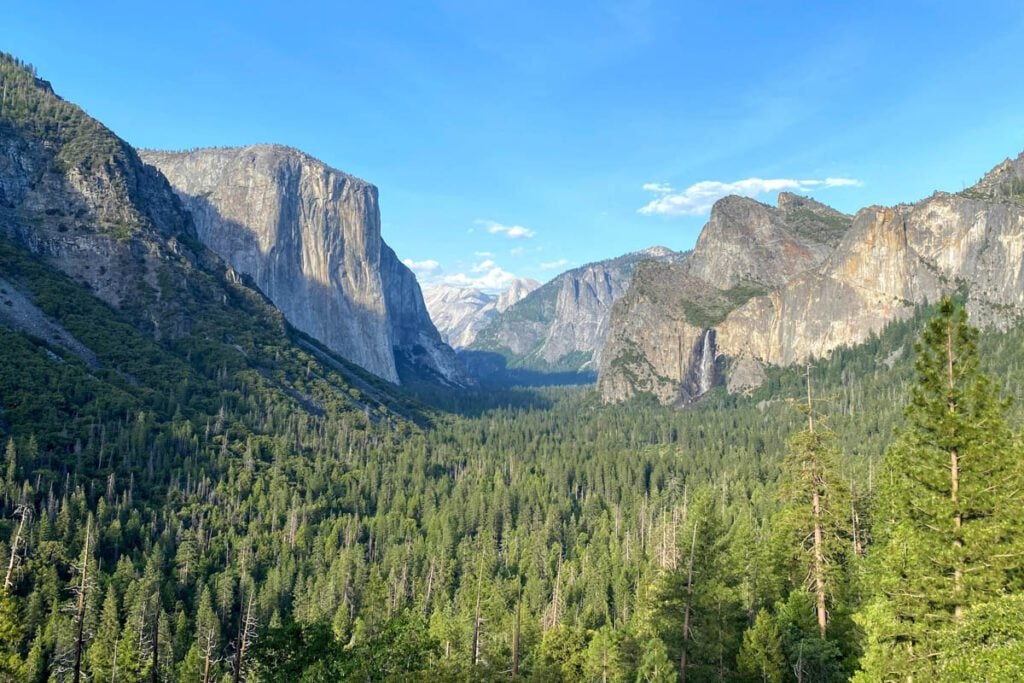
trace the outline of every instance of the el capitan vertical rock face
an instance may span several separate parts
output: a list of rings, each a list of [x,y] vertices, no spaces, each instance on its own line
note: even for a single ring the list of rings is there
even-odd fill
[[[442,381],[459,384],[465,380],[451,349],[443,344],[428,316],[416,278],[381,239],[377,189],[373,185],[332,168],[298,150],[276,145],[257,145],[252,147],[207,149],[184,152],[142,151],[142,159],[158,168],[168,179],[194,218],[199,238],[240,272],[249,276],[295,327],[312,336],[347,359],[392,382],[400,382],[400,369],[420,369]]]
[[[640,392],[650,392],[664,402],[685,402],[691,398],[698,340],[713,328],[717,352],[728,367],[726,380],[731,390],[742,390],[763,381],[763,364],[787,365],[826,355],[839,346],[861,343],[892,321],[909,317],[916,306],[958,291],[967,291],[967,306],[975,324],[1003,329],[1024,317],[1024,155],[1001,163],[974,186],[958,194],[938,193],[915,204],[863,209],[851,220],[815,202],[783,194],[778,202],[784,236],[755,214],[728,213],[739,220],[734,229],[722,231],[720,204],[741,201],[734,197],[719,202],[691,257],[671,270],[642,269],[613,315],[612,332],[599,379],[604,400],[619,401]],[[722,234],[753,236],[753,245],[743,255]],[[752,274],[757,287],[734,297],[739,273]],[[826,237],[809,246],[803,241],[816,235]]]

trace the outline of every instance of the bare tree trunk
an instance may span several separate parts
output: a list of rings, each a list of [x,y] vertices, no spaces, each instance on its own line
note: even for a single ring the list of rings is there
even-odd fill
[[[3,589],[5,593],[10,589],[12,575],[17,556],[17,550],[27,518],[30,513],[30,508],[26,505],[22,505],[17,508],[20,513],[20,522],[12,543],[11,551],[7,570],[4,582]]]
[[[158,593],[155,597],[155,610],[153,624],[153,646],[152,655],[151,678],[152,683],[159,683],[159,630],[160,602]]]
[[[823,544],[823,529],[822,520],[820,482],[820,472],[814,471],[811,482],[812,490],[812,501],[814,557],[813,574],[816,603],[817,620],[820,637],[825,639],[827,626],[825,563]],[[813,434],[815,430],[814,420],[812,387],[810,379],[810,366],[806,365],[806,380],[808,423],[809,433]]]
[[[429,615],[434,575],[434,561],[431,560],[428,574],[424,600],[424,618],[426,619]]]
[[[954,531],[953,545],[954,549],[954,581],[953,585],[954,597],[954,619],[960,621],[963,617],[963,607],[961,598],[963,577],[963,570],[961,559],[963,542],[960,535],[963,521],[959,498],[959,489],[960,467],[958,450],[954,447],[949,450],[950,460],[951,488],[951,506],[953,511]],[[949,412],[955,415],[957,406],[952,394],[955,385],[954,376],[954,353],[952,336],[953,332],[952,325],[947,323],[947,338],[946,342],[948,385],[951,397],[948,404]]]
[[[78,601],[76,621],[76,634],[75,660],[73,678],[73,683],[81,683],[81,660],[84,647],[84,627],[88,581],[88,569],[89,549],[91,538],[91,524],[87,520],[87,533],[83,551],[81,575],[78,593]]]
[[[686,592],[687,596],[684,611],[684,616],[682,636],[683,645],[680,660],[680,678],[682,683],[686,683],[687,669],[687,651],[690,629],[690,618],[692,602],[693,588],[693,569],[695,550],[697,531],[697,526],[695,522],[693,530],[690,555],[688,563],[687,586]]]
[[[238,645],[235,656],[235,663],[233,677],[233,683],[239,683],[241,680],[242,670],[245,663],[245,654],[254,636],[255,624],[252,612],[254,597],[254,592],[251,590],[244,616],[240,613],[240,619],[238,637]]]
[[[518,677],[519,671],[519,661],[520,657],[519,653],[520,643],[521,618],[522,596],[522,584],[520,579],[519,591],[514,626],[512,646],[512,669],[511,673],[513,678]]]
[[[476,600],[473,633],[473,642],[472,644],[473,650],[472,662],[475,667],[479,663],[480,645],[480,615],[481,593],[481,578],[478,571]]]
[[[851,509],[851,519],[853,542],[853,549],[855,557],[863,555],[863,546],[861,538],[861,533],[859,515],[857,511],[855,502],[856,498],[856,488],[852,477],[851,476],[850,487],[851,497],[850,501]]]
[[[809,431],[813,434],[815,429],[814,424],[813,406],[812,391],[810,379],[810,368],[808,364],[806,367],[806,379],[807,399]]]
[[[823,549],[823,534],[821,516],[820,494],[815,481],[815,488],[812,495],[812,504],[814,519],[814,575],[817,619],[819,631],[821,638],[826,638],[827,621],[826,600],[825,561]]]

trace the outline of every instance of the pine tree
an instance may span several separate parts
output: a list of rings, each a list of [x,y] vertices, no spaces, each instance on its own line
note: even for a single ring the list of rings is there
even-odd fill
[[[623,680],[625,675],[620,648],[612,629],[606,626],[594,632],[584,655],[584,673],[586,680],[604,683]]]
[[[636,683],[675,683],[678,675],[676,667],[670,660],[664,643],[658,637],[652,637],[643,644],[643,654],[637,672]]]
[[[938,314],[928,325],[917,348],[917,383],[913,386],[905,424],[886,456],[886,468],[880,485],[877,518],[881,527],[869,584],[878,588],[878,594],[859,617],[867,634],[868,644],[862,664],[862,680],[901,678],[919,680],[931,677],[941,634],[959,623],[970,606],[995,599],[1011,586],[1013,569],[1021,563],[1020,488],[1019,459],[1004,414],[1007,404],[998,398],[990,381],[980,372],[977,348],[978,331],[967,324],[965,310],[948,299],[941,303]]]
[[[26,672],[25,664],[22,660],[19,651],[24,634],[16,603],[12,597],[4,592],[0,592],[0,680],[19,680]]]
[[[88,650],[87,657],[88,667],[93,679],[97,681],[108,681],[112,679],[116,662],[116,654],[120,633],[120,624],[116,591],[113,586],[108,586],[103,603],[98,630]]]
[[[197,652],[201,661],[201,683],[208,683],[212,680],[219,657],[220,637],[220,624],[217,616],[213,609],[209,590],[204,586],[200,594],[197,605],[196,624],[196,642]]]
[[[785,666],[780,633],[777,625],[771,614],[765,610],[760,610],[753,625],[744,633],[742,646],[737,661],[739,672],[745,679],[754,683],[782,683]]]
[[[840,453],[834,435],[821,420],[815,418],[809,370],[807,376],[807,428],[791,436],[783,466],[783,481],[782,490],[785,506],[781,512],[778,527],[788,538],[787,545],[793,550],[792,555],[799,573],[797,580],[805,581],[815,600],[815,612],[820,638],[826,638],[830,613],[834,611],[842,576],[848,536],[849,493],[836,468]]]

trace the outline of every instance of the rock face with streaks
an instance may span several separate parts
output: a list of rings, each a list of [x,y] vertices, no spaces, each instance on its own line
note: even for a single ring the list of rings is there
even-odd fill
[[[472,344],[480,330],[484,328],[494,316],[504,311],[541,285],[537,281],[530,279],[517,279],[511,283],[509,287],[498,295],[490,294],[478,289],[441,284],[424,290],[424,300],[433,321],[443,339],[455,349],[464,348]]]
[[[762,382],[764,364],[788,365],[823,356],[840,346],[862,343],[891,321],[910,317],[915,306],[964,290],[973,324],[1004,329],[1024,316],[1024,154],[996,167],[976,185],[958,194],[938,193],[915,204],[861,209],[851,221],[817,203],[782,194],[779,203],[785,233],[798,239],[793,244],[755,213],[743,216],[733,232],[751,241],[745,258],[734,245],[723,244],[720,204],[750,200],[726,199],[719,202],[691,257],[671,270],[642,269],[614,314],[608,350],[601,370],[600,387],[605,401],[616,401],[646,391],[667,403],[693,400],[694,377],[707,375],[695,354],[707,347],[707,331],[713,330],[714,350],[729,390],[742,391]],[[730,297],[745,282],[755,282],[759,288]],[[815,245],[801,244],[809,237],[828,234]],[[794,227],[795,216],[805,224]]]
[[[605,401],[622,400],[638,393],[651,393],[664,403],[689,404],[723,381],[727,362],[723,345],[729,342],[718,329],[732,311],[822,264],[850,227],[851,218],[811,199],[782,192],[777,208],[746,198],[733,196],[717,201],[693,251],[675,263],[647,263],[637,271],[630,289],[613,310],[610,336],[601,365],[598,385]],[[757,371],[749,368],[744,377],[758,377]]]
[[[141,162],[134,149],[75,105],[57,96],[50,85],[6,55],[0,55],[0,89],[10,93],[0,114],[0,236],[29,251],[112,306],[125,312],[138,326],[158,339],[175,339],[187,334],[191,327],[189,298],[205,286],[204,275],[224,272],[223,265],[196,240],[193,224],[161,173]],[[11,289],[10,308],[18,313],[18,325],[73,351],[86,360],[92,353],[63,334]]]
[[[298,150],[276,145],[258,145],[241,148],[221,148],[179,152],[142,151],[142,158],[163,172],[194,219],[198,237],[236,269],[247,276],[284,314],[290,323],[347,359],[392,382],[399,382],[404,371],[459,385],[467,381],[452,350],[444,344],[430,320],[416,278],[381,239],[377,187],[332,168]]]
[[[497,352],[506,357],[511,367],[520,367],[542,371],[583,371],[596,369],[607,337],[609,320],[613,304],[624,294],[638,264],[648,260],[670,262],[680,258],[679,254],[663,247],[654,247],[613,259],[590,264],[565,272],[534,291],[498,315],[479,333],[470,348],[476,351]]]

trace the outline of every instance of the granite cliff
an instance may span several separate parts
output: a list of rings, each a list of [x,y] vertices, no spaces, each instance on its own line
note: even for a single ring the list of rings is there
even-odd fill
[[[252,281],[284,314],[291,324],[352,362],[392,382],[400,382],[403,375],[427,377],[458,386],[467,380],[453,352],[441,339],[428,314],[416,278],[381,238],[377,188],[296,150],[278,145],[258,145],[241,148],[204,149],[185,152],[142,151],[142,158],[163,172],[194,219],[199,239]]]
[[[663,247],[655,247],[612,259],[590,264],[562,273],[498,315],[478,333],[470,349],[476,351],[501,353],[508,361],[509,366],[527,368],[540,371],[580,371],[596,369],[607,337],[609,318],[613,304],[625,293],[637,265],[648,260],[671,262],[679,258],[679,254]]]
[[[110,471],[130,473],[129,482],[157,457],[180,461],[194,455],[151,440],[153,421],[171,420],[185,430],[231,416],[232,447],[271,423],[276,410],[315,419],[333,411],[369,424],[405,417],[427,424],[417,404],[387,383],[295,330],[263,294],[200,240],[193,219],[162,173],[142,161],[136,151],[102,124],[62,98],[26,64],[0,52],[0,264],[0,334],[8,361],[0,405],[0,429],[8,431],[21,420],[50,429],[51,457],[74,459],[81,451],[82,436],[103,431],[104,425],[138,420],[138,447]],[[243,407],[261,416],[243,426],[233,419]]]
[[[516,279],[500,294],[489,294],[478,289],[441,284],[424,290],[424,300],[432,320],[444,340],[455,349],[464,348],[472,344],[480,330],[484,328],[495,315],[501,313],[540,286],[537,281],[530,279]]]
[[[915,204],[861,209],[852,220],[813,201],[782,194],[777,209],[764,208],[723,223],[728,207],[753,200],[726,198],[717,203],[692,255],[669,269],[642,268],[634,278],[634,284],[613,313],[612,329],[598,385],[606,402],[649,391],[663,402],[685,404],[724,380],[731,391],[742,391],[763,382],[765,364],[788,365],[823,356],[838,347],[863,342],[891,321],[909,317],[916,306],[955,292],[966,292],[968,309],[976,325],[1004,328],[1024,314],[1024,155],[999,165],[976,185],[958,194],[938,193]],[[765,209],[783,220],[766,231]],[[752,238],[751,247],[742,253],[737,248]]]

